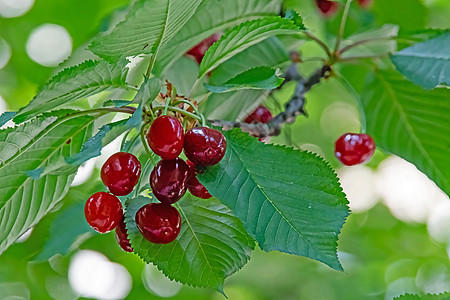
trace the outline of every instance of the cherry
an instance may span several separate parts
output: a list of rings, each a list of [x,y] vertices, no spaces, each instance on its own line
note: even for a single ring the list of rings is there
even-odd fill
[[[88,223],[92,227],[97,231],[101,233],[106,233],[110,231],[116,227],[119,223],[123,215],[122,205],[118,198],[115,196],[105,192],[98,192],[91,196],[87,201],[85,205],[85,216]]]
[[[254,123],[252,122],[266,123],[270,121],[273,117],[271,113],[265,106],[261,105],[260,105],[249,115],[247,117],[244,121],[246,123]]]
[[[138,182],[141,171],[141,165],[138,159],[132,154],[124,152],[119,152],[112,155],[103,165],[101,171],[101,178],[104,184],[109,190],[112,193],[118,196],[123,196],[130,193]]]
[[[174,160],[160,160],[151,172],[150,179],[150,185],[154,195],[161,203],[172,204],[178,201],[185,193],[187,188],[186,184],[190,176],[190,171],[188,166],[181,158],[177,158]]]
[[[220,34],[215,34],[205,39],[188,51],[188,52],[185,53],[194,57],[198,64],[200,64],[205,54],[212,44],[213,44],[220,38]]]
[[[374,141],[370,135],[364,134],[346,133],[339,138],[335,143],[335,155],[339,161],[340,161],[345,165],[350,166],[362,163],[370,159],[373,155],[376,147]]]
[[[187,182],[187,187],[190,193],[195,196],[204,199],[208,199],[212,197],[212,196],[208,191],[199,181],[196,176],[196,172],[195,165],[189,160],[186,161],[186,162],[190,169],[191,174],[190,178]]]
[[[219,163],[225,154],[227,144],[225,138],[221,132],[207,127],[196,127],[185,133],[184,150],[186,157],[198,166],[210,166]]]
[[[147,135],[147,140],[149,145],[153,152],[159,156],[164,159],[170,160],[174,159],[179,156],[183,148],[184,131],[181,122],[177,119],[171,116],[164,115],[159,117],[154,120],[151,126]]]
[[[372,0],[357,0],[358,5],[365,9],[369,8],[372,2]]]
[[[337,11],[339,7],[339,6],[338,2],[334,1],[324,0],[316,0],[316,5],[324,16],[329,17],[333,16]]]
[[[115,230],[116,235],[116,239],[118,243],[123,250],[127,252],[133,252],[126,228],[124,220],[126,219],[123,216]]]
[[[179,212],[175,208],[170,205],[162,203],[151,203],[140,208],[137,212],[135,217],[137,226],[144,237],[152,243],[161,244],[167,244],[175,240],[180,231],[181,223],[181,218]]]

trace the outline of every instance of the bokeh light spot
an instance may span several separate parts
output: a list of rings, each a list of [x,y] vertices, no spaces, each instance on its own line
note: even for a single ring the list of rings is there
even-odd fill
[[[153,265],[147,264],[144,269],[142,275],[142,280],[146,289],[151,293],[155,294],[161,297],[172,297],[176,295],[182,289],[182,284],[171,280],[167,277]]]
[[[21,16],[28,12],[32,7],[34,3],[34,0],[0,0],[0,16],[4,17],[5,18],[11,18]]]
[[[11,48],[10,46],[4,39],[0,38],[0,69],[1,69],[6,66],[6,65],[9,61],[11,57]]]
[[[338,174],[344,191],[350,203],[349,205],[352,211],[356,213],[366,211],[372,208],[378,201],[379,197],[375,190],[374,183],[375,179],[374,172],[369,168],[365,166],[354,166],[352,167],[343,167],[338,170]]]
[[[131,289],[132,281],[131,277],[127,270],[121,265],[111,262],[102,254],[98,252],[87,250],[83,250],[75,254],[70,262],[69,271],[69,281],[71,286],[75,292],[84,297],[88,297],[100,299],[123,299],[128,295]]]
[[[64,27],[54,24],[43,24],[32,31],[27,42],[27,52],[30,58],[37,63],[47,67],[52,67],[56,66],[67,58],[71,54],[72,48],[72,40],[70,35]]]
[[[349,132],[359,132],[360,124],[358,112],[356,108],[350,104],[343,102],[337,102],[328,106],[322,113],[320,120],[320,126],[322,131],[327,135],[335,139],[339,137],[343,134]]]

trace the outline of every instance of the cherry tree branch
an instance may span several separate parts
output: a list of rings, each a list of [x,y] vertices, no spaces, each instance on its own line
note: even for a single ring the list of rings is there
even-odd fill
[[[319,83],[322,78],[328,78],[331,71],[331,66],[325,65],[316,71],[306,80],[299,75],[295,67],[297,64],[293,63],[286,73],[286,81],[293,80],[297,81],[296,89],[292,98],[286,103],[284,112],[282,112],[276,116],[267,123],[247,123],[236,121],[210,120],[212,125],[221,127],[225,130],[230,130],[234,128],[239,128],[243,131],[247,132],[257,137],[265,137],[279,135],[283,124],[293,124],[298,116],[307,114],[304,108],[305,102],[305,93],[309,91],[314,85]]]

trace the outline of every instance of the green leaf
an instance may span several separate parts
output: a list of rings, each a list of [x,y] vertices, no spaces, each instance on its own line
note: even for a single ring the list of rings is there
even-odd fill
[[[4,125],[9,121],[13,119],[16,113],[17,112],[12,111],[10,112],[4,112],[4,113],[0,115],[0,127]]]
[[[168,277],[179,282],[197,287],[209,287],[222,291],[224,279],[238,270],[249,260],[251,251],[254,247],[254,242],[248,235],[240,222],[228,209],[215,199],[204,200],[187,195],[175,205],[180,212],[182,219],[181,232],[175,241],[164,245],[151,243],[143,238],[135,223],[135,214],[139,208],[153,200],[141,196],[126,201],[126,224],[130,240],[135,253],[148,263],[153,263]]]
[[[138,92],[133,100],[134,103],[141,103],[139,104],[145,105],[149,104],[156,98],[159,93],[161,89],[161,83],[160,79],[156,78],[150,78],[152,79],[145,78],[145,79]]]
[[[129,119],[125,119],[127,120],[123,120],[103,125],[100,129],[94,136],[87,140],[81,149],[81,151],[70,157],[65,158],[65,163],[72,165],[79,166],[88,160],[95,157],[100,156],[102,148],[110,143],[126,131],[130,129],[130,126],[127,126]]]
[[[18,111],[13,120],[17,123],[20,123],[30,119],[35,116],[79,99],[87,97],[112,88],[126,87],[125,81],[128,69],[126,67],[128,62],[124,60],[113,65],[103,61],[86,61],[78,65],[65,69],[53,77],[41,90],[28,105]]]
[[[154,73],[159,76],[187,51],[207,37],[248,20],[269,15],[279,14],[281,4],[281,0],[204,0],[198,8],[194,15],[176,35],[166,45],[162,47],[154,68]]]
[[[303,23],[303,20],[301,16],[293,9],[287,9],[285,14],[285,18],[292,21],[298,28],[302,30],[306,30],[307,29]]]
[[[46,175],[38,180],[32,180],[25,172],[43,167],[50,166],[59,160],[61,156],[70,156],[78,152],[85,141],[91,134],[94,118],[90,116],[79,116],[79,114],[65,111],[52,114],[47,114],[15,128],[10,128],[0,131],[0,175],[2,179],[0,183],[0,254],[28,229],[32,227],[44,216],[65,196],[75,174],[57,175]]]
[[[394,300],[449,300],[450,298],[450,293],[448,292],[444,292],[446,293],[438,294],[428,294],[420,296],[419,295],[407,294],[402,295],[394,298]]]
[[[109,100],[103,103],[104,108],[105,107],[112,107],[110,106],[117,107],[122,107],[130,104],[134,101],[124,100]]]
[[[311,153],[281,146],[265,144],[237,129],[224,132],[227,142],[227,150],[225,156],[219,164],[208,168],[204,174],[198,175],[200,182],[205,185],[209,192],[232,210],[235,215],[242,220],[248,233],[256,239],[262,250],[269,251],[275,250],[308,257],[323,262],[336,270],[342,270],[336,251],[338,235],[349,212],[346,199],[335,173],[323,159]]]
[[[57,254],[65,255],[65,254],[69,253],[76,243],[84,240],[93,235],[93,230],[86,221],[84,211],[85,201],[78,201],[67,206],[60,210],[52,221],[49,230],[49,236],[40,252],[33,260],[40,261],[45,261]],[[78,193],[81,195],[86,196],[82,193]]]
[[[239,74],[252,68],[267,66],[277,69],[287,67],[291,61],[288,53],[281,42],[277,37],[272,37],[252,46],[227,60],[219,66],[213,71],[209,80],[209,83],[213,85],[221,85]]]
[[[392,71],[381,71],[368,78],[361,98],[365,109],[367,122],[367,131],[374,139],[378,147],[401,157],[414,164],[440,187],[445,193],[450,194],[450,157],[447,152],[450,144],[450,113],[450,90],[445,88],[432,91],[426,91],[406,80],[399,73]]]
[[[422,43],[419,43],[411,47],[404,49],[396,54],[391,56],[392,61],[399,71],[414,83],[426,89],[431,89],[439,85],[450,85],[450,33],[446,33],[438,37]]]
[[[398,34],[399,28],[398,26],[388,24],[381,27],[382,28],[367,31],[350,36],[345,39],[342,43],[341,48],[362,41],[371,40],[371,41],[354,47],[346,52],[342,55],[343,58],[348,57],[376,55],[382,55],[390,53],[397,51],[397,45],[396,38]]]
[[[112,32],[106,34],[102,34],[94,38],[89,48],[92,52],[105,59],[112,61],[116,61],[120,59],[141,54],[157,53],[161,46],[167,43],[181,29],[194,13],[201,0],[139,0],[133,7],[125,20],[117,25]]]
[[[276,70],[269,67],[258,67],[256,68],[250,69],[236,76],[220,86],[216,86],[207,84],[203,84],[208,91],[215,93],[221,93],[238,90],[247,89],[258,89],[269,90],[274,89],[281,85],[285,78],[281,78],[276,74]]]
[[[201,63],[199,73],[200,78],[234,55],[263,40],[272,36],[284,34],[294,34],[300,32],[297,26],[292,21],[278,17],[268,17],[245,22],[235,27],[230,30],[215,43],[212,45],[206,53]]]
[[[290,59],[288,54],[283,45],[277,37],[271,37],[251,47],[227,60],[214,70],[209,81],[211,85],[220,85],[248,69],[267,65],[273,68],[286,68],[290,63]],[[201,111],[209,118],[216,119],[230,120],[243,119],[259,104],[265,99],[265,92],[256,90],[242,90],[223,94],[213,94],[205,101],[200,104]]]

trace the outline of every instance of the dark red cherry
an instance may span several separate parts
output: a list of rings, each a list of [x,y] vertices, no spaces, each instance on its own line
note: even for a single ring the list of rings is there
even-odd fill
[[[333,16],[337,11],[339,7],[339,6],[338,2],[334,1],[324,0],[316,0],[316,4],[319,9],[319,10],[324,16],[329,17]]]
[[[185,193],[187,188],[186,184],[190,176],[190,171],[188,166],[181,158],[177,158],[174,160],[160,160],[151,172],[150,179],[150,185],[154,195],[161,203],[172,204],[178,201]]]
[[[335,155],[339,161],[340,161],[345,165],[350,166],[362,163],[370,159],[373,155],[376,147],[374,141],[371,136],[366,134],[346,133],[339,138],[335,143]]]
[[[208,191],[205,186],[201,184],[195,175],[191,177],[187,183],[187,186],[190,193],[198,198],[207,199],[211,198],[212,196]]]
[[[247,117],[244,121],[246,123],[254,123],[252,122],[266,123],[270,121],[273,117],[271,113],[265,106],[261,105],[260,105],[249,115]]]
[[[135,217],[137,226],[144,237],[150,242],[158,244],[167,244],[175,240],[180,231],[181,223],[181,218],[179,212],[175,208],[170,205],[161,203],[151,203],[140,208],[137,212]]]
[[[186,133],[184,144],[184,152],[187,158],[193,162],[196,166],[209,166],[219,163],[225,154],[227,144],[225,138],[221,132],[207,127],[195,127]]]
[[[116,235],[116,239],[118,243],[123,250],[127,252],[133,252],[130,241],[128,237],[128,235],[124,220],[126,219],[123,216],[122,218],[115,230]]]
[[[170,160],[174,159],[179,156],[183,148],[184,130],[181,122],[177,119],[171,116],[164,115],[159,117],[154,120],[151,126],[147,135],[147,140],[149,145],[153,152],[159,156],[164,159]]]
[[[192,56],[193,56],[198,63],[199,64],[200,64],[205,54],[212,44],[216,42],[220,37],[220,34],[215,34],[205,39],[201,42],[185,53]]]
[[[212,196],[208,191],[199,181],[196,176],[196,171],[195,166],[191,161],[187,160],[186,162],[190,169],[191,175],[186,185],[190,193],[195,196],[204,199],[208,199],[212,197]]]
[[[118,196],[123,196],[130,193],[138,182],[141,171],[141,165],[138,159],[132,154],[124,152],[118,152],[111,156],[103,165],[101,171],[101,178],[104,184],[109,190],[112,193]]]
[[[122,205],[119,199],[115,196],[105,192],[98,192],[91,196],[87,201],[85,205],[85,216],[88,223],[92,227],[97,231],[101,233],[106,233],[110,231],[116,227],[119,223],[123,215]]]

